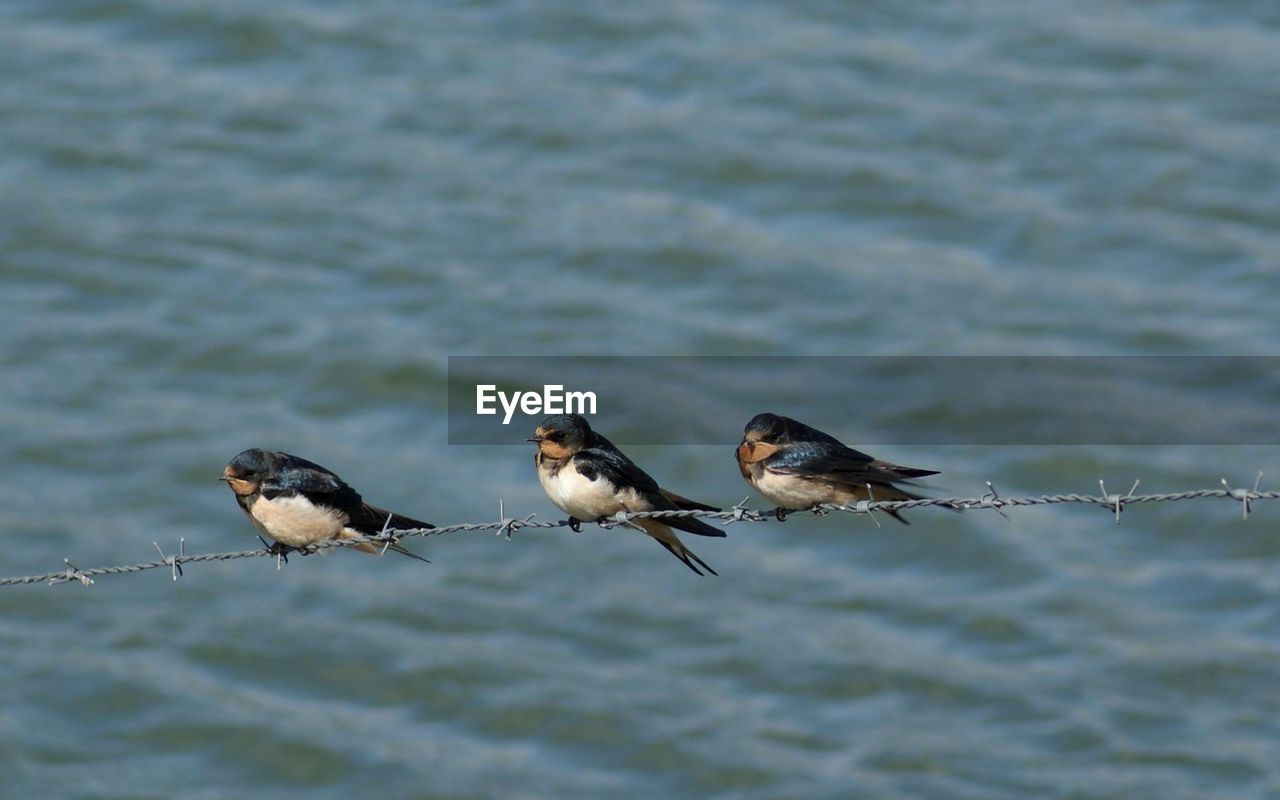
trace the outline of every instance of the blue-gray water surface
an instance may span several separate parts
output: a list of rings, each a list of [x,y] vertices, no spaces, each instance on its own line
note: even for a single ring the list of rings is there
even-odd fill
[[[1280,11],[1263,0],[952,2],[331,2],[148,0],[11,0],[0,5],[0,537],[0,577],[151,560],[156,549],[219,552],[258,544],[217,474],[235,452],[256,445],[295,452],[337,470],[374,502],[439,524],[496,519],[499,510],[559,520],[534,478],[528,446],[448,446],[446,372],[448,355],[1280,354]],[[700,579],[634,531],[596,529],[450,534],[411,545],[434,563],[342,552],[276,565],[268,558],[190,565],[176,585],[164,569],[73,585],[0,587],[0,797],[9,798],[851,798],[1264,798],[1280,796],[1280,507],[1215,500],[1107,510],[1061,506],[994,512],[913,511],[910,527],[844,515],[729,527],[729,537],[689,542],[721,575]],[[934,494],[1078,492],[1198,488],[1280,481],[1276,446],[912,446],[883,447],[876,455],[941,471]],[[639,463],[682,494],[728,506],[748,494],[725,447],[666,445],[632,449]],[[703,385],[663,413],[715,415]],[[846,437],[866,422],[850,418],[809,421]],[[723,419],[730,440],[745,420]]]

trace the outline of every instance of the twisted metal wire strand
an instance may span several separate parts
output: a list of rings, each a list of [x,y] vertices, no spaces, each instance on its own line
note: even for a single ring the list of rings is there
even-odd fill
[[[1009,498],[1001,497],[988,481],[988,492],[977,498],[932,498],[890,501],[869,500],[847,505],[826,505],[815,507],[813,513],[824,514],[833,512],[862,514],[937,506],[955,509],[990,509],[1005,516],[1003,509],[1012,507],[1065,504],[1097,505],[1113,511],[1118,522],[1123,507],[1134,504],[1172,502],[1212,498],[1231,499],[1241,503],[1243,517],[1247,519],[1254,501],[1280,500],[1280,491],[1259,491],[1257,482],[1253,489],[1233,489],[1223,480],[1223,489],[1203,489],[1161,494],[1135,494],[1138,482],[1124,495],[1108,493],[1100,480],[1102,495],[1061,494]],[[0,586],[43,583],[54,584],[77,582],[88,587],[97,576],[127,574],[162,568],[170,569],[175,580],[182,575],[183,564],[265,557],[281,557],[265,548],[251,550],[187,555],[184,550],[170,557],[160,551],[161,559],[137,564],[81,569],[66,559],[67,569],[46,574],[0,579]],[[494,531],[510,539],[513,533],[524,528],[549,529],[570,526],[570,521],[535,521],[532,514],[521,518],[506,517],[500,502],[498,521],[493,522],[456,524],[427,529],[387,530],[379,535],[322,542],[299,551],[304,555],[328,549],[372,544],[386,549],[404,539],[417,537],[424,538],[457,532]],[[782,520],[775,512],[753,509],[739,503],[727,511],[678,510],[622,512],[597,522],[603,527],[634,526],[633,519],[694,517],[721,521],[725,524]]]

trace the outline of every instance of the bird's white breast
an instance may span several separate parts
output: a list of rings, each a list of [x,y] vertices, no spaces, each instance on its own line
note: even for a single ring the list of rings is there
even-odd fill
[[[288,546],[300,547],[338,537],[347,522],[345,515],[334,509],[315,505],[302,496],[279,497],[272,499],[259,496],[250,509],[250,514],[257,526],[270,537]]]
[[[544,464],[539,467],[539,479],[549,499],[559,508],[577,519],[590,521],[625,510],[624,499],[613,484],[598,474],[593,481],[580,474],[571,461],[554,473]]]
[[[778,474],[771,471],[766,467],[752,473],[752,485],[770,501],[783,508],[792,509],[805,509],[819,503],[840,502],[832,497],[832,492],[823,482],[807,479],[799,476]]]

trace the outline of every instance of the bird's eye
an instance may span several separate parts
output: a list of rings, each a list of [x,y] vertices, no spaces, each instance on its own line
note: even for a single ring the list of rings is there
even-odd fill
[[[550,441],[555,442],[560,442],[564,440],[564,435],[562,432],[554,431],[546,434],[544,438]]]

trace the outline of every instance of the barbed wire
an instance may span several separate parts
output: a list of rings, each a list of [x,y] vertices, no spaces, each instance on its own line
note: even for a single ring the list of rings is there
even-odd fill
[[[1233,488],[1222,478],[1222,489],[1202,489],[1160,494],[1136,494],[1139,480],[1124,495],[1108,492],[1103,481],[1099,481],[1101,495],[1056,494],[1027,497],[1001,497],[989,480],[986,484],[988,491],[978,498],[927,498],[908,500],[876,501],[871,486],[867,489],[872,499],[845,505],[826,504],[799,511],[763,510],[746,507],[747,499],[725,511],[679,510],[623,512],[595,521],[600,527],[636,526],[633,520],[690,517],[721,521],[723,526],[741,522],[784,521],[792,515],[811,513],[822,515],[830,513],[869,514],[937,506],[954,510],[992,510],[1008,519],[1005,508],[1065,504],[1096,505],[1112,511],[1118,524],[1122,510],[1130,505],[1218,498],[1241,502],[1242,518],[1247,519],[1256,501],[1280,500],[1280,491],[1260,491],[1261,472],[1251,489]],[[167,557],[158,543],[154,543],[161,559],[135,564],[82,569],[66,558],[66,569],[40,575],[0,578],[0,587],[43,583],[51,585],[76,582],[89,587],[95,577],[136,573],[149,570],[169,568],[174,582],[183,575],[183,564],[265,557],[276,557],[278,570],[287,560],[287,553],[271,548],[216,553],[186,554],[184,537],[176,554]],[[515,532],[524,529],[578,528],[577,520],[538,521],[533,513],[520,518],[507,517],[504,504],[499,500],[499,520],[491,522],[461,523],[426,529],[385,530],[376,535],[322,542],[291,551],[304,556],[330,549],[366,545],[377,547],[383,552],[405,539],[430,537],[457,532],[495,531],[509,540]]]

